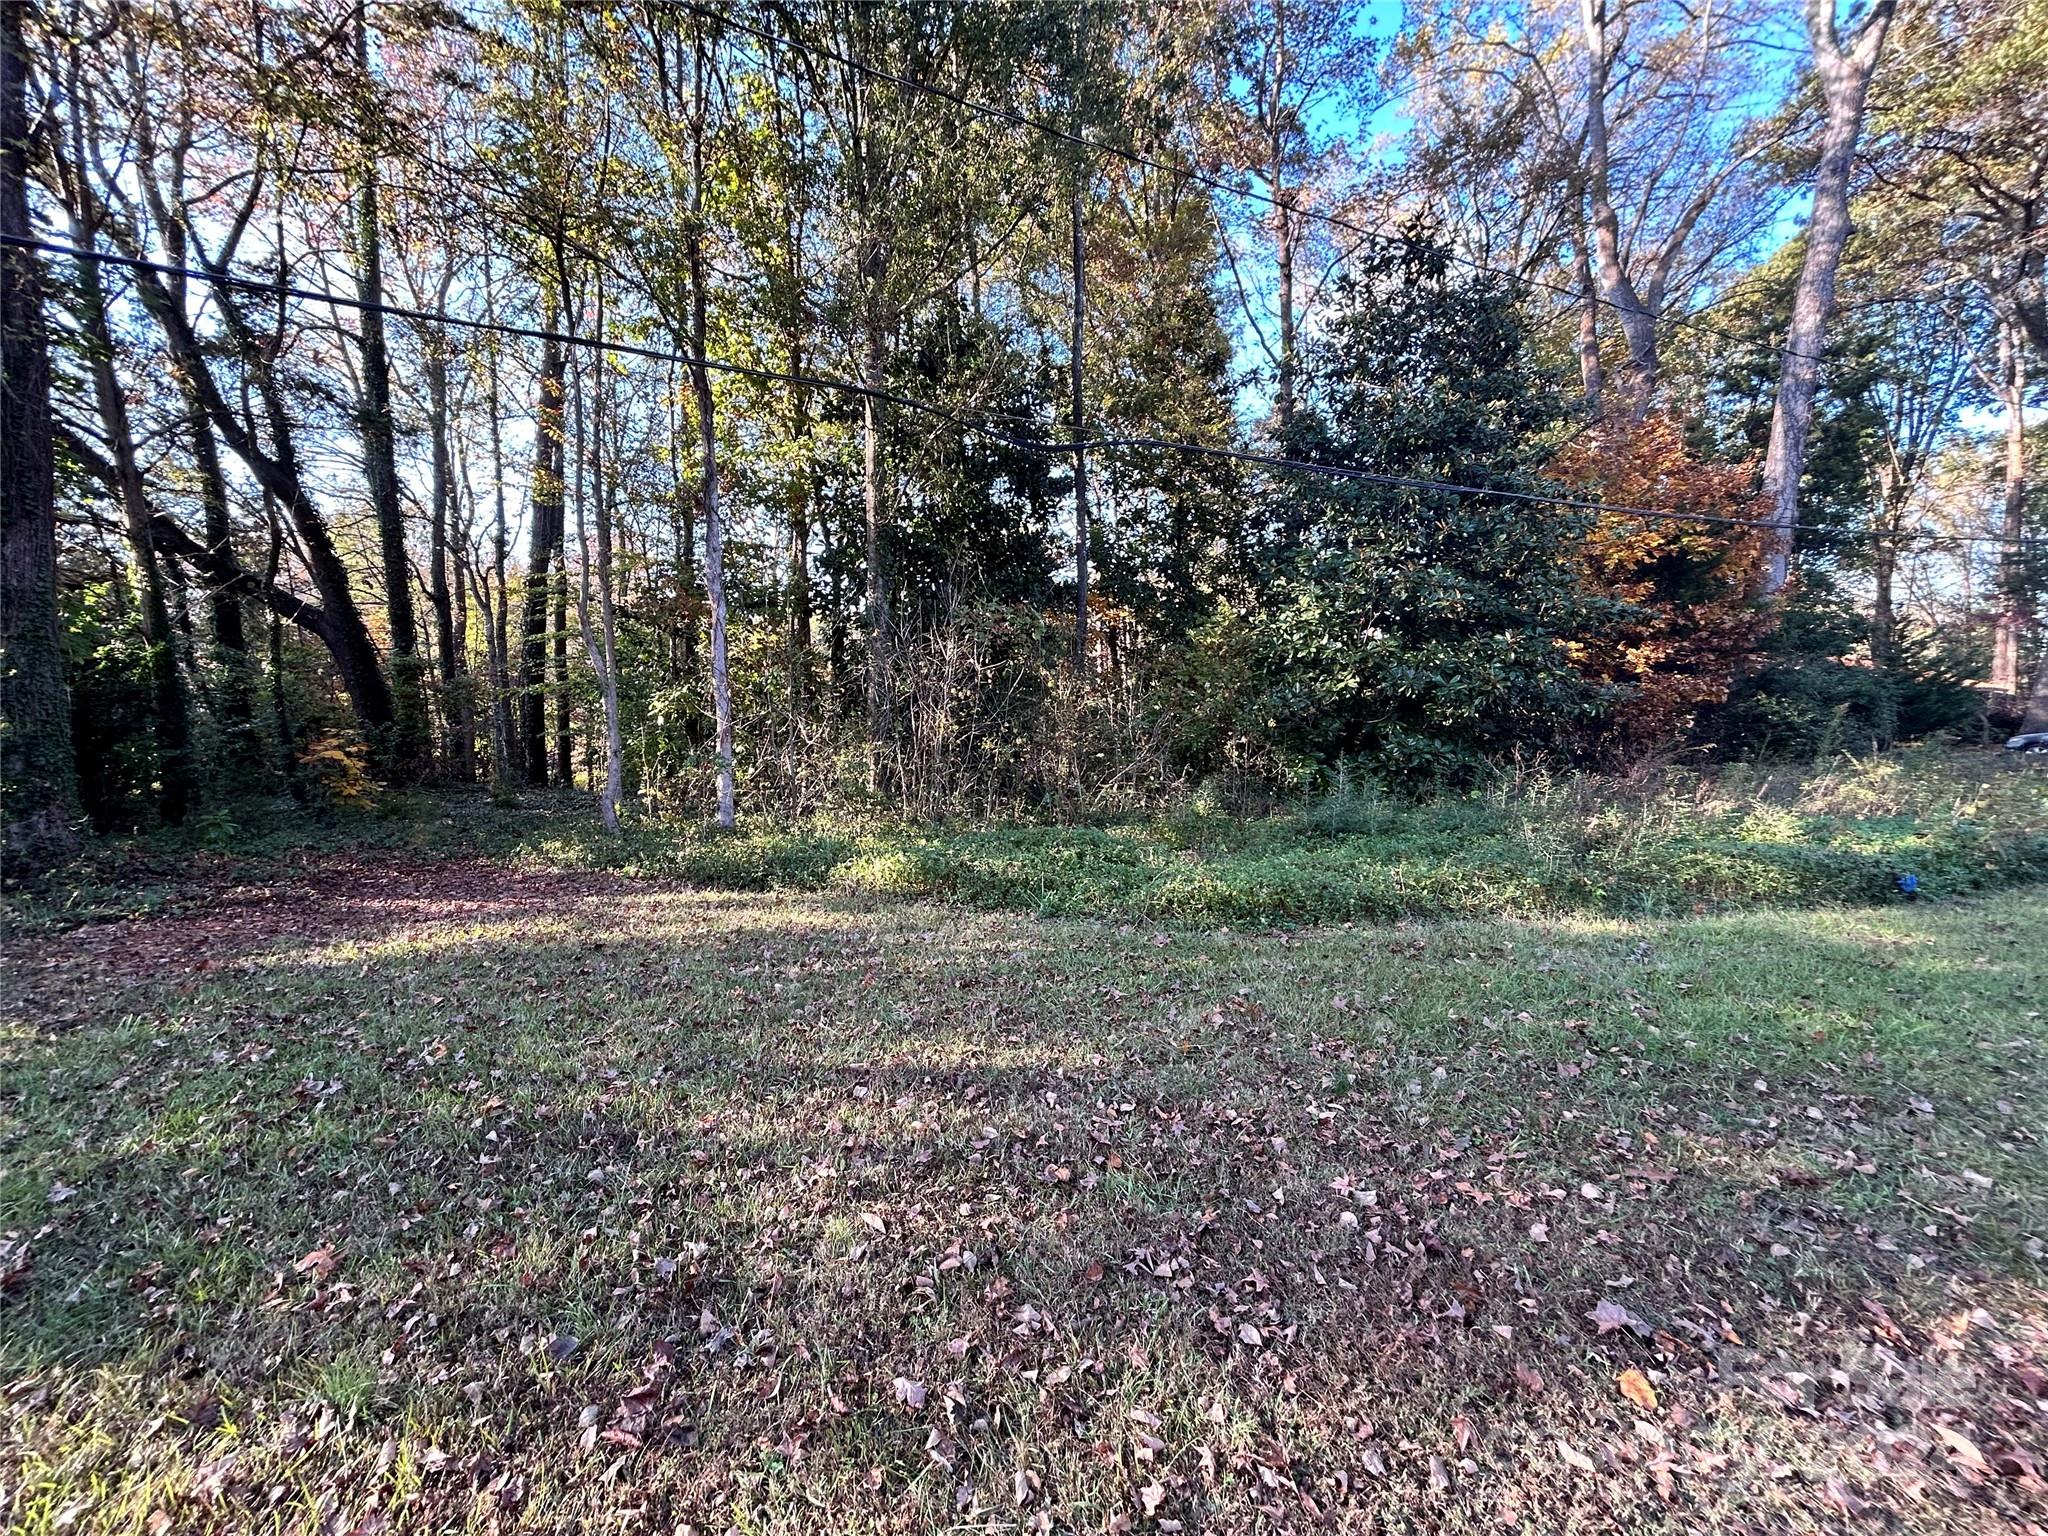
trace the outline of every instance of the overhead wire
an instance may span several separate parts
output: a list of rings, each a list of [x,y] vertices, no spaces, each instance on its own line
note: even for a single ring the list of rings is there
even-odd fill
[[[98,262],[164,276],[181,276],[228,288],[401,319],[694,367],[767,382],[792,383],[879,400],[939,419],[1021,451],[1053,456],[1120,448],[1145,448],[1259,466],[1277,470],[1435,493],[1479,496],[1558,509],[1640,519],[1761,530],[1788,526],[1765,520],[1637,506],[1505,487],[1478,486],[1269,453],[1132,434],[1116,434],[1067,440],[1019,438],[964,418],[953,407],[850,380],[749,365],[616,340],[377,301],[297,284],[18,236],[0,235],[0,245],[81,262]],[[2000,536],[1903,529],[1892,537],[1934,543],[2015,543]],[[1790,530],[1842,537],[1842,530],[1795,521]],[[2023,546],[2048,541],[2023,538]]]

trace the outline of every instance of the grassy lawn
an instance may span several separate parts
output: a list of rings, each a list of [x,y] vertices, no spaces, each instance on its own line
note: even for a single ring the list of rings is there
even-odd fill
[[[2028,1530],[2048,1517],[2042,1010],[2048,1003],[2048,889],[2027,886],[1926,903],[1644,916],[1601,910],[1304,929],[1038,916],[832,890],[721,893],[527,849],[522,858],[321,857],[133,919],[17,941],[0,1065],[0,1481],[14,1531],[1497,1531]]]

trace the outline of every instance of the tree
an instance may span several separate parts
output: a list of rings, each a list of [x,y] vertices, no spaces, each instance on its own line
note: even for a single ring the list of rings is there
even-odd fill
[[[1478,495],[1301,473],[1282,482],[1283,513],[1302,528],[1298,548],[1281,542],[1267,562],[1264,600],[1251,636],[1267,680],[1261,711],[1278,737],[1324,762],[1361,754],[1391,773],[1410,777],[1469,772],[1486,751],[1544,745],[1594,714],[1601,699],[1572,662],[1571,642],[1603,622],[1603,608],[1580,585],[1575,549],[1586,528],[1582,515],[1489,498],[1483,491],[1541,491],[1540,466],[1563,415],[1563,399],[1536,365],[1515,292],[1505,279],[1456,272],[1442,247],[1412,234],[1401,250],[1372,254],[1340,289],[1342,306],[1311,353],[1310,400],[1287,444],[1300,458],[1369,472],[1474,486]]]
[[[0,497],[0,823],[6,857],[31,870],[76,846],[77,792],[56,598],[54,479],[49,367],[40,263],[22,244],[36,238],[26,200],[31,152],[25,5],[0,5],[0,241],[0,320],[0,450],[6,460],[6,494]]]
[[[1284,435],[1294,418],[1305,315],[1323,286],[1299,271],[1303,259],[1327,251],[1330,226],[1314,218],[1318,204],[1342,201],[1338,181],[1349,163],[1349,133],[1363,127],[1377,104],[1376,43],[1365,29],[1360,8],[1339,0],[1226,0],[1218,19],[1215,139],[1231,163],[1250,163],[1262,187],[1258,218],[1271,239],[1273,336],[1269,339],[1256,317],[1249,292],[1240,289],[1248,320],[1274,371],[1274,424]]]
[[[1581,553],[1588,587],[1619,609],[1613,626],[1588,636],[1580,648],[1579,665],[1585,677],[1617,697],[1590,737],[1603,753],[1626,763],[1686,740],[1703,714],[1724,702],[1734,679],[1754,654],[1764,626],[1754,604],[1763,538],[1751,528],[1763,510],[1750,464],[1704,462],[1689,449],[1680,424],[1660,411],[1640,421],[1607,420],[1568,443],[1549,468],[1578,492],[1624,507],[1647,507],[1675,514],[1661,520],[1622,513],[1601,516],[1589,531]]]
[[[402,781],[419,777],[429,767],[428,720],[424,688],[426,664],[420,652],[412,598],[412,576],[397,472],[389,358],[384,325],[383,241],[378,163],[381,113],[375,108],[376,83],[372,70],[366,0],[357,0],[353,27],[357,89],[362,98],[356,118],[358,165],[355,190],[356,283],[359,298],[358,345],[361,356],[361,395],[356,408],[367,486],[379,537],[389,643],[388,663],[395,706],[392,727],[385,748],[392,776]]]
[[[1746,122],[1740,103],[1754,88],[1740,30],[1746,19],[1741,11],[1679,9],[1675,32],[1631,37],[1636,20],[1656,14],[1647,0],[1580,0],[1586,67],[1583,141],[1583,191],[1590,228],[1580,241],[1597,273],[1602,296],[1619,321],[1628,351],[1623,390],[1628,411],[1639,421],[1650,411],[1660,378],[1659,324],[1675,293],[1696,282],[1741,236],[1740,221],[1698,251],[1703,222],[1772,142],[1765,126]],[[1613,139],[1617,120],[1631,126],[1632,153],[1626,167]],[[1620,210],[1625,202],[1633,210],[1626,227]],[[1598,393],[1588,372],[1589,395]]]
[[[2034,623],[2023,555],[2030,472],[2024,423],[2030,379],[2048,347],[2048,101],[2047,0],[1939,0],[1907,8],[1897,29],[1896,56],[1872,111],[1873,185],[1859,210],[1910,282],[1926,293],[1973,287],[1989,310],[1998,356],[1978,370],[2005,415],[1999,590],[1990,682],[2003,708],[2016,716],[2022,709],[2021,652]]]
[[[1812,189],[1812,209],[1805,238],[1805,255],[1793,300],[1762,482],[1772,502],[1772,532],[1763,586],[1765,597],[1782,593],[1790,575],[1800,487],[1828,323],[1834,308],[1836,277],[1850,232],[1849,211],[1850,184],[1870,81],[1882,53],[1896,0],[1873,0],[1863,18],[1844,36],[1836,19],[1836,0],[1808,0],[1806,14],[1816,76],[1824,102],[1824,121]]]

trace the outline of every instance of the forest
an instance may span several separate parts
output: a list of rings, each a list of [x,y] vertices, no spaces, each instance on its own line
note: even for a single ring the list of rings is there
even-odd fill
[[[49,4],[10,12],[7,828],[11,851],[182,822],[252,796],[333,805],[409,784],[577,789],[600,817],[1113,815],[1206,788],[1226,804],[1272,803],[1350,769],[1396,785],[1463,783],[1508,757],[1623,769],[1650,760],[1784,759],[2042,728],[2040,488],[2030,478],[2044,345],[2044,13],[2004,0],[1794,16],[1784,6],[1453,7],[1399,16],[1341,3],[826,5],[728,13],[699,4]]]
[[[1999,1536],[2048,1530],[2048,472],[2048,0],[0,0],[0,1528],[26,1536],[569,1536],[1494,1532]]]

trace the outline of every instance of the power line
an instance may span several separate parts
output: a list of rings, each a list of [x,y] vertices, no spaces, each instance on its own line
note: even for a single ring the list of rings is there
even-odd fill
[[[1495,496],[1566,510],[1577,510],[1649,520],[1710,525],[1761,531],[1787,527],[1769,520],[1621,505],[1588,499],[1498,488],[1473,487],[1431,478],[1400,475],[1258,452],[1138,436],[1117,436],[1092,440],[1082,445],[1091,451],[1111,447],[1139,447],[1166,450],[1414,490]],[[2037,535],[2009,541],[2001,535],[1942,533],[1934,530],[1902,529],[1890,537],[1936,543],[1980,543],[2029,546],[2048,542]],[[1844,538],[1849,531],[1795,521],[1790,530]],[[1863,537],[1882,536],[1863,529]]]
[[[1247,181],[1237,181],[1098,140],[1019,110],[979,100],[938,85],[875,66],[821,44],[776,33],[694,0],[663,1],[766,43],[808,53],[885,82],[949,102],[975,115],[1024,127],[1096,154],[1113,156],[1135,166],[1179,177],[1207,188],[1265,204],[1285,214],[1324,223],[1386,246],[1399,246],[1403,237],[1383,229],[1368,226],[1337,213],[1304,207],[1280,192],[1266,192]],[[1475,272],[1523,283],[1580,303],[1590,297],[1595,304],[1619,313],[1632,313],[1626,306],[1597,292],[1590,295],[1566,285],[1496,267],[1455,252],[1447,252],[1448,259]],[[1701,331],[1727,341],[1746,344],[1753,340],[1689,314],[1660,314],[1653,321]],[[1819,363],[1826,359],[1816,354],[1780,349],[1781,354]]]
[[[80,261],[104,263],[165,276],[185,277],[273,297],[281,296],[421,323],[436,324],[685,365],[768,382],[797,384],[873,398],[936,417],[1020,449],[1035,450],[1044,445],[1010,437],[961,418],[953,408],[881,388],[847,380],[742,364],[623,342],[604,340],[547,328],[523,326],[384,302],[376,302],[270,278],[259,278],[15,236],[0,236],[0,244]],[[1017,419],[1018,413],[968,406],[978,415]]]
[[[1016,438],[964,418],[947,406],[852,381],[739,364],[646,346],[363,299],[326,290],[16,236],[0,236],[0,244],[77,261],[99,262],[162,275],[187,277],[217,285],[430,324],[439,324],[668,363],[677,363],[759,380],[788,383],[880,399],[945,421],[1022,451],[1057,457],[1116,448],[1142,448],[1262,466],[1279,470],[1439,493],[1480,496],[1553,508],[1651,520],[1756,529],[1785,526],[1759,520],[1610,503],[1582,498],[1401,475],[1274,454],[1137,435],[1116,435],[1076,440]],[[1928,530],[1904,530],[1896,536],[1930,542],[2012,544],[1998,535],[1944,534]],[[1809,523],[1794,523],[1791,530],[1841,537],[1840,531]],[[973,407],[978,414],[1016,416]]]

